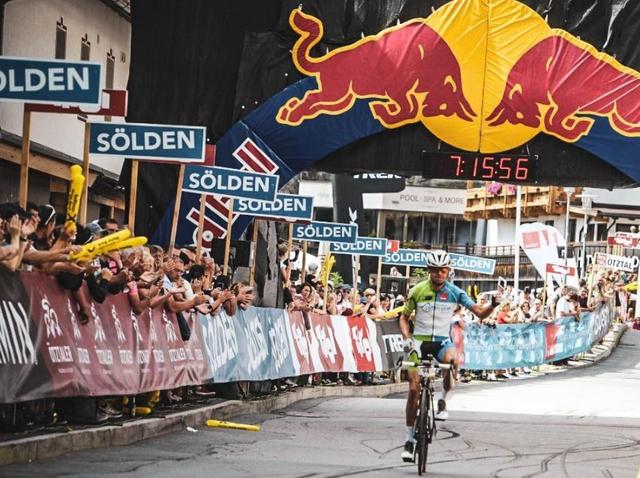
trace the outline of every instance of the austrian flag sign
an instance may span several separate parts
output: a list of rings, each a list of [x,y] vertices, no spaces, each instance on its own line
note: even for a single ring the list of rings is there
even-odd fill
[[[96,62],[74,62],[57,60],[9,57],[1,56],[0,61],[0,101],[17,101],[35,103],[43,103],[65,105],[83,105],[100,106],[102,91],[102,83],[101,64]]]
[[[162,125],[156,124],[111,123],[91,123],[90,148],[90,154],[124,156],[128,158],[141,160],[166,161],[185,163],[204,163],[205,159],[206,128],[194,126]]]
[[[253,173],[236,169],[217,167],[203,167],[189,164],[185,169],[185,173],[182,187],[183,191],[187,192],[236,198],[242,198],[273,202],[277,193],[279,177],[275,175]]]

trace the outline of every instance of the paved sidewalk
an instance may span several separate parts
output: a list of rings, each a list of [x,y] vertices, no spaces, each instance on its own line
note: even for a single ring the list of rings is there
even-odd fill
[[[379,397],[406,392],[409,385],[405,382],[371,386],[342,386],[302,388],[257,400],[245,401],[229,400],[189,410],[169,413],[162,417],[148,417],[124,422],[118,425],[109,425],[73,430],[70,426],[67,432],[42,435],[0,443],[0,466],[58,456],[69,452],[95,448],[127,445],[138,441],[190,427],[200,427],[210,418],[226,420],[235,416],[266,413],[286,407],[300,400],[328,397]],[[618,344],[627,326],[623,324],[615,324],[604,339],[602,344],[597,344],[589,351],[577,356],[565,366],[543,365],[539,368],[539,373],[517,379],[529,379],[537,376],[591,366],[607,358]]]

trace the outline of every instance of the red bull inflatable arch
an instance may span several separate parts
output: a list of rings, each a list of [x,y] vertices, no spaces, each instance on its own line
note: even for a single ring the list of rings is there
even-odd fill
[[[540,165],[527,181],[540,184],[615,186],[640,184],[640,65],[638,39],[622,38],[623,23],[640,19],[640,6],[627,3],[614,12],[607,1],[586,2],[583,11],[562,1],[528,2],[513,0],[455,0],[424,3],[423,13],[380,29],[337,45],[331,43],[337,29],[327,30],[321,16],[329,17],[330,7],[317,2],[303,2],[300,7],[288,1],[270,2],[287,23],[287,31],[273,45],[287,44],[286,57],[266,51],[268,33],[244,35],[243,58],[238,69],[235,112],[239,119],[215,140],[217,165],[280,175],[280,186],[300,172],[313,167],[334,171],[383,171],[418,175],[425,170],[421,151],[475,153],[483,157],[508,152],[538,156]],[[211,198],[207,215],[205,240],[223,235],[227,218],[225,201]],[[183,196],[179,242],[189,242],[197,224],[197,197]],[[247,101],[259,86],[288,82],[288,72],[299,79],[261,101]],[[135,62],[132,62],[131,107],[136,120],[159,121],[144,115],[146,108],[136,108]],[[154,240],[166,243],[170,213],[166,213]],[[234,235],[241,234],[250,219],[236,216],[233,227]],[[404,2],[388,2],[390,8],[406,6]],[[274,70],[286,74],[276,82]],[[133,21],[135,42],[136,7],[134,2]],[[559,17],[558,5],[565,5]]]

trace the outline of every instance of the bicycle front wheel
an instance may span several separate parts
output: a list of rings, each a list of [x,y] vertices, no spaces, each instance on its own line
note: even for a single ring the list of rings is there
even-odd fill
[[[430,421],[431,413],[431,400],[429,387],[428,384],[422,387],[420,399],[419,414],[417,418],[418,422],[417,431],[417,450],[418,458],[417,462],[419,476],[426,472],[426,468],[429,443],[431,439],[431,419]]]

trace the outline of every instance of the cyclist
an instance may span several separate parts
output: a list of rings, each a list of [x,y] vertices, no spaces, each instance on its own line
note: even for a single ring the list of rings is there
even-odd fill
[[[451,268],[451,258],[445,250],[432,250],[427,253],[427,266],[430,278],[419,283],[410,290],[406,303],[400,318],[400,327],[404,340],[404,353],[425,357],[428,353],[441,362],[448,363],[453,360],[458,365],[456,350],[449,337],[451,321],[456,305],[460,304],[481,319],[488,317],[498,304],[496,297],[492,297],[491,303],[484,308],[478,305],[461,289],[447,281]],[[408,375],[410,387],[406,407],[405,445],[401,456],[403,460],[409,462],[413,461],[414,435],[414,425],[418,407],[420,380],[416,370],[409,370]],[[454,384],[454,378],[449,370],[443,370],[443,386],[444,392],[438,401],[436,419],[445,420],[448,416],[445,401]],[[415,324],[413,335],[410,330],[409,318],[415,310]]]

